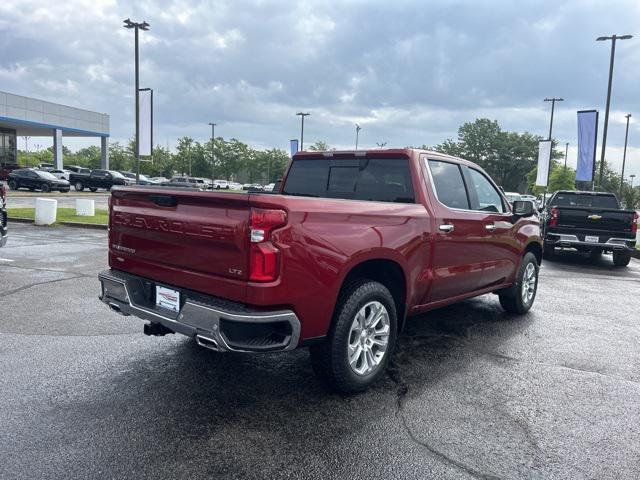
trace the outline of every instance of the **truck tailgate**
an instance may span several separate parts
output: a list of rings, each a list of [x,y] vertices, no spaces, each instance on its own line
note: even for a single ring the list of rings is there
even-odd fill
[[[109,257],[110,267],[168,284],[238,301],[244,301],[248,274],[249,223],[250,209],[247,194],[228,194],[172,189],[135,187],[113,190],[110,207]]]
[[[633,220],[634,212],[622,210],[591,207],[577,207],[561,206],[556,208],[558,212],[558,227],[563,228],[580,229],[595,232],[622,233],[631,234],[631,227]]]

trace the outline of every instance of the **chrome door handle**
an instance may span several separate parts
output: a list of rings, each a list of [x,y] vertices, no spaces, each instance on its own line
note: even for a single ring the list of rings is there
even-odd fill
[[[450,224],[443,224],[439,226],[439,230],[446,233],[452,232],[454,229],[454,225]]]
[[[494,224],[486,224],[485,227],[486,230],[491,232],[495,230],[496,228]]]

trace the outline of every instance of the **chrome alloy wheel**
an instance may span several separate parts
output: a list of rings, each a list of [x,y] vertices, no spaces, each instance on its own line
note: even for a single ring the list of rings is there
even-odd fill
[[[364,305],[357,313],[352,323],[348,339],[348,358],[351,369],[358,375],[365,376],[376,370],[383,360],[389,343],[390,327],[389,315],[384,305],[376,300]]]
[[[525,269],[522,281],[521,292],[522,299],[523,303],[527,305],[531,302],[535,292],[537,280],[536,271],[535,265],[532,263],[528,263]]]

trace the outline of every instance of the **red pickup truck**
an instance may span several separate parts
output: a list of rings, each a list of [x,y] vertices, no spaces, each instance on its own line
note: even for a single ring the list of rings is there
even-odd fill
[[[527,312],[534,302],[542,253],[540,226],[531,202],[516,201],[512,207],[489,176],[475,164],[438,153],[411,149],[332,152],[300,152],[293,157],[278,193],[219,193],[155,187],[114,188],[110,201],[109,240],[109,269],[98,274],[102,285],[101,299],[114,311],[148,320],[143,330],[150,336],[176,332],[194,337],[199,345],[218,351],[273,352],[309,346],[313,368],[342,392],[362,391],[383,373],[406,317],[478,295],[495,292],[505,310],[521,314]]]

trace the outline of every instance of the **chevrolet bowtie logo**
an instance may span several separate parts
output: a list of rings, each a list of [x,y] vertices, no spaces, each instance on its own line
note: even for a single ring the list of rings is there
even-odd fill
[[[593,214],[594,215],[590,215],[586,218],[593,220],[598,220],[602,219],[602,217],[601,215]]]

